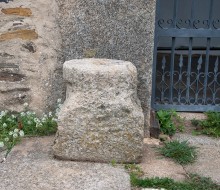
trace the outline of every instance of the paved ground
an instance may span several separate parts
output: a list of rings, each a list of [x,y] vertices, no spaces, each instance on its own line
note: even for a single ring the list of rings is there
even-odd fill
[[[194,136],[190,134],[176,134],[173,139],[176,139],[180,141],[188,141],[192,145],[198,147],[198,158],[196,162],[192,164],[185,166],[184,167],[176,163],[169,159],[161,157],[158,153],[156,148],[160,147],[160,141],[156,139],[151,139],[149,138],[145,139],[144,156],[142,163],[140,165],[145,174],[145,177],[167,177],[172,178],[177,181],[181,181],[185,179],[189,173],[199,174],[200,176],[209,177],[218,184],[220,184],[220,139],[212,138],[205,136]],[[134,188],[133,186],[132,190],[146,190],[141,188]]]
[[[38,138],[24,139],[22,143],[15,147],[9,155],[7,159],[4,163],[0,163],[0,189],[3,190],[70,190],[130,190],[130,181],[129,176],[123,169],[114,167],[109,164],[87,163],[83,163],[67,161],[61,161],[54,159],[50,151],[53,141],[53,137],[47,137],[43,138]]]
[[[220,139],[212,138],[205,136],[195,136],[188,134],[177,134],[174,138],[179,140],[182,141],[187,141],[191,144],[197,147],[198,147],[198,152],[199,152],[197,161],[194,164],[184,167],[185,171],[189,173],[195,173],[205,177],[209,177],[214,181],[219,184],[220,184]]]
[[[174,179],[178,181],[182,181],[185,179],[186,175],[186,173],[184,169],[181,165],[177,164],[170,159],[165,158],[163,157],[159,154],[157,149],[159,146],[160,141],[156,139],[152,139],[148,138],[149,139],[145,139],[144,144],[144,155],[142,163],[140,165],[145,174],[144,176],[147,177],[168,177]]]
[[[189,173],[199,174],[200,176],[209,177],[216,183],[220,184],[220,139],[213,138],[205,136],[194,136],[190,134],[179,133],[175,135],[173,139],[176,139],[180,141],[188,141],[192,145],[197,147],[198,153],[198,157],[195,163],[184,166],[184,167],[176,163],[169,159],[161,157],[157,152],[156,148],[159,147],[159,141],[155,139],[145,139],[145,146],[144,157],[143,161],[140,165],[144,172],[146,177],[167,177],[172,178],[178,181],[181,181],[185,179]]]
[[[24,139],[22,143],[16,146],[9,155],[6,161],[0,164],[0,189],[7,190],[61,190],[59,189],[68,190],[129,190],[130,188],[129,175],[120,167],[113,167],[109,164],[87,163],[55,160],[50,152],[54,137],[43,137],[39,138]],[[160,146],[160,142],[156,139],[145,139],[144,154],[143,160],[140,166],[144,172],[146,177],[168,177],[180,181],[184,180],[188,173],[196,173],[202,176],[209,177],[220,185],[220,139],[215,139],[204,136],[193,136],[189,134],[178,134],[173,138],[181,141],[188,140],[189,143],[197,147],[199,152],[198,159],[195,163],[184,167],[170,160],[159,155],[156,148]],[[4,152],[0,152],[0,159],[3,157]]]

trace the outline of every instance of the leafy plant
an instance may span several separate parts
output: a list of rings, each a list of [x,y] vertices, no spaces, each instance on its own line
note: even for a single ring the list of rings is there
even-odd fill
[[[195,126],[199,126],[200,122],[200,121],[196,119],[192,119],[194,120],[191,120],[191,124]]]
[[[197,127],[196,135],[197,134],[203,134],[215,137],[220,137],[220,113],[218,112],[206,112],[207,118],[208,119],[199,121],[200,120],[195,120],[195,119],[191,121],[192,124]]]
[[[9,112],[5,111],[1,111],[3,112],[0,112],[0,146],[1,148],[5,148],[9,150],[11,150],[13,146],[19,142],[21,137],[25,136],[24,135],[24,131],[18,128],[16,124],[17,124],[16,119],[17,118],[13,115],[10,115]]]
[[[160,128],[163,134],[165,134],[171,136],[175,134],[177,130],[182,131],[184,129],[182,120],[175,111],[171,110],[172,111],[161,110],[157,112],[157,117],[159,121],[160,125]]]
[[[138,178],[135,174],[131,174],[131,182],[132,186],[140,187],[145,188],[164,188],[168,190],[220,190],[220,186],[216,184],[209,178],[202,177],[198,175],[194,174],[190,174],[188,178],[185,181],[181,182],[176,182],[172,179],[168,178],[157,178],[159,177],[153,178],[144,178],[146,179]]]
[[[187,141],[180,142],[175,140],[176,141],[173,141],[166,143],[165,144],[162,148],[159,148],[159,152],[163,155],[167,157],[171,158],[177,162],[177,163],[182,164],[186,164],[191,163],[195,161],[197,157],[196,147],[190,146],[187,142]]]
[[[23,130],[26,136],[44,136],[48,135],[53,134],[55,133],[57,129],[57,125],[55,116],[54,116],[50,111],[48,115],[46,114],[44,114],[42,118],[37,117],[35,113],[33,112],[22,112],[17,116],[18,124]]]
[[[15,145],[20,141],[22,137],[27,136],[41,136],[50,135],[55,133],[57,129],[57,121],[56,117],[57,113],[58,112],[61,105],[59,99],[58,102],[58,108],[55,113],[50,112],[47,114],[43,114],[43,116],[42,117],[38,117],[35,113],[35,112],[28,111],[27,106],[29,105],[25,104],[24,106],[26,111],[19,113],[13,114],[7,111],[1,111],[0,114],[0,148],[6,149],[8,150],[6,154],[6,156]]]

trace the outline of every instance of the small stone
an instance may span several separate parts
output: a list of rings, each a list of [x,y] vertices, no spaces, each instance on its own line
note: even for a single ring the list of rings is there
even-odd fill
[[[4,33],[0,35],[0,42],[3,41],[5,41],[13,39],[17,39],[19,38],[23,40],[29,40],[36,39],[38,38],[38,34],[34,31],[36,30],[30,30],[26,29],[24,30],[18,30],[11,32]]]
[[[32,42],[28,42],[24,44],[21,46],[29,51],[29,52],[34,53],[36,52],[36,45]]]
[[[163,134],[160,134],[159,137],[160,140],[164,142],[170,142],[171,140],[171,138],[167,135]]]
[[[26,16],[28,17],[32,15],[32,12],[30,8],[27,8],[18,7],[14,8],[8,8],[0,10],[2,11],[2,13],[9,15],[13,15]]]

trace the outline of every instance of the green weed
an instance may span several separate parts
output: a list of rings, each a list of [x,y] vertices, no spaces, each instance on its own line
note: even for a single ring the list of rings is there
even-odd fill
[[[195,119],[190,122],[197,128],[196,134],[204,134],[210,136],[216,137],[216,138],[220,137],[220,113],[218,112],[208,112],[204,114],[208,115],[207,116],[207,118],[208,119],[199,121],[200,120],[195,120]]]
[[[138,178],[135,174],[131,174],[131,182],[132,186],[146,188],[163,188],[167,190],[220,190],[220,186],[211,181],[211,179],[209,178],[202,177],[198,175],[194,174],[190,174],[189,177],[185,181],[181,182],[176,182],[172,179],[168,178],[157,178],[159,177],[153,178],[144,178],[146,179]]]
[[[138,177],[140,177],[144,175],[144,173],[140,167],[138,165],[134,164],[127,164],[126,163],[125,168],[129,173],[134,175]]]
[[[172,136],[176,133],[177,130],[182,131],[184,130],[183,122],[182,120],[175,111],[171,110],[172,111],[161,110],[157,112],[157,117],[159,121],[160,124],[160,128],[162,133],[167,135]]]
[[[172,159],[178,163],[181,164],[185,165],[186,164],[191,163],[195,161],[197,157],[196,147],[190,146],[187,142],[187,141],[180,142],[178,141],[170,141],[172,142],[165,143],[165,145],[161,148],[159,148],[159,152],[166,157],[168,157]]]
[[[117,163],[115,160],[111,160],[111,165],[114,167],[116,167]]]

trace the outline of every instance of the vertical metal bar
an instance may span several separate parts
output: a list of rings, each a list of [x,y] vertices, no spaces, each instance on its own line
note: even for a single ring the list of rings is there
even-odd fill
[[[170,74],[170,83],[169,98],[169,103],[172,104],[173,102],[173,88],[174,72],[175,56],[175,48],[176,38],[174,37],[172,37],[172,44],[171,59]],[[174,4],[173,17],[173,28],[176,28],[177,13],[178,5],[178,0],[174,0]]]
[[[166,62],[166,58],[167,57],[163,56],[162,61],[162,80],[161,95],[161,101],[162,105],[164,102],[164,96],[165,98],[164,94],[165,90],[164,91],[165,87],[165,74]]]
[[[193,39],[191,36],[189,39],[189,48],[188,61],[187,76],[187,84],[186,99],[188,104],[190,104],[190,83],[191,79],[190,81],[191,73],[192,57],[192,49]]]
[[[192,59],[192,53],[193,39],[191,36],[189,39],[189,47],[188,60],[187,75],[187,84],[186,88],[187,86],[186,95],[186,101],[189,105],[190,103],[190,87],[191,79],[190,81],[191,75]],[[190,28],[193,29],[193,24],[195,17],[194,9],[195,7],[195,0],[192,0],[191,5],[191,11],[190,24]]]
[[[211,0],[210,4],[209,15],[209,22],[208,20],[209,25],[209,29],[211,29],[212,25],[213,13],[213,4],[214,0]]]
[[[181,99],[182,91],[183,91],[181,86],[181,82],[183,82],[183,77],[182,79],[183,75],[182,72],[184,59],[183,58],[183,54],[180,54],[179,61],[179,72],[178,87],[178,103],[181,104]]]
[[[203,104],[205,104],[206,106],[207,100],[207,85],[208,81],[209,65],[209,56],[210,48],[211,38],[207,38],[206,54],[205,70],[204,88],[203,91]],[[208,20],[209,26],[209,30],[211,27],[212,18],[213,12],[213,0],[211,0],[209,10],[209,22]]]
[[[153,67],[152,73],[153,77],[152,75],[152,90],[151,105],[153,109],[154,107],[156,96],[156,77],[157,73],[156,72],[157,68],[156,64],[157,66],[157,46],[158,38],[159,37],[155,36],[154,47],[155,45],[154,50],[154,56],[153,61],[153,65],[152,69]]]
[[[173,28],[176,28],[177,18],[178,4],[178,0],[174,0],[174,4],[173,17]]]
[[[199,84],[200,84],[199,80],[200,82],[200,77],[202,66],[203,60],[202,53],[201,56],[199,58],[197,68],[196,84],[195,97],[195,104],[198,104],[198,101],[200,89]]]
[[[172,37],[172,44],[171,59],[170,74],[170,83],[169,98],[169,103],[172,104],[173,102],[173,87],[174,71],[175,55],[175,48],[176,38],[174,37]]]
[[[156,108],[153,106],[155,105],[156,97],[156,78],[157,62],[157,53],[158,55],[157,51],[159,38],[157,34],[158,23],[160,10],[159,8],[160,6],[160,0],[157,0],[156,3],[156,9],[155,24],[155,28],[154,35],[155,33],[154,41],[154,45],[153,60],[152,75],[153,75],[152,78],[152,91],[151,104],[152,108]]]
[[[216,89],[218,81],[218,79],[217,79],[219,68],[218,70],[219,60],[218,56],[217,56],[214,68],[214,80],[213,95],[213,102],[212,100],[213,104],[216,104],[216,93],[217,93]]]
[[[204,72],[205,78],[204,82],[203,97],[203,104],[206,105],[207,91],[208,74],[209,70],[209,59],[210,45],[211,39],[209,38],[207,38],[207,43],[206,54],[205,69],[205,74]]]
[[[195,18],[193,17],[195,17],[194,14],[195,0],[192,0],[191,7],[191,11],[190,24],[190,28],[193,29],[193,23]]]

